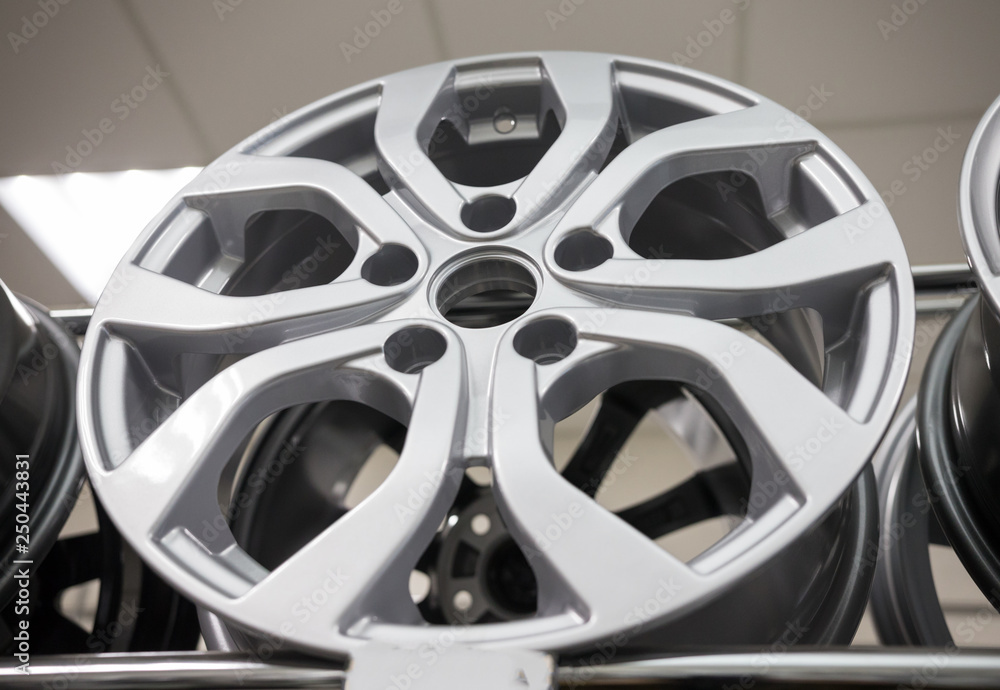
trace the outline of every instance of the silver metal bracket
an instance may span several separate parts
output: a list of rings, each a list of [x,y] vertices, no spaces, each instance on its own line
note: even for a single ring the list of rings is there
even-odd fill
[[[463,690],[473,686],[479,690],[549,690],[555,687],[555,663],[551,656],[540,652],[521,650],[488,651],[448,642],[447,636],[443,636],[439,645],[427,644],[415,649],[408,649],[375,643],[370,643],[354,653],[347,671],[346,690]]]

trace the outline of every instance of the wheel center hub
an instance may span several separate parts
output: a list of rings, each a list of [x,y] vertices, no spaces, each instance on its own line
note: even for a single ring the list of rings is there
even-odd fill
[[[488,328],[510,322],[525,313],[534,300],[538,288],[535,269],[525,260],[511,253],[496,250],[491,252],[479,253],[457,259],[446,266],[435,286],[435,305],[439,313],[450,323],[465,328]]]

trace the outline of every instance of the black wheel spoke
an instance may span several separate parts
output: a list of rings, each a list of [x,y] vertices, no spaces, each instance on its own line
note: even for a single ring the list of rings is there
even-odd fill
[[[39,575],[44,581],[46,590],[54,595],[69,588],[102,577],[102,544],[99,532],[60,540],[54,546],[39,570]]]
[[[654,539],[707,519],[727,515],[736,515],[742,513],[741,498],[745,495],[748,481],[746,471],[739,463],[730,463],[694,475],[684,482],[653,498],[617,513],[621,518],[646,535]]]
[[[593,497],[617,455],[649,410],[654,409],[681,394],[679,386],[659,381],[636,381],[622,384],[611,389],[604,395],[599,409],[586,435],[563,470],[562,475],[575,486]]]

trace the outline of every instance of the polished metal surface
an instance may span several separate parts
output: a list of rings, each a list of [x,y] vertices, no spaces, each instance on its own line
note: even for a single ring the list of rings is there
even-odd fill
[[[19,671],[16,666],[5,662],[0,668],[0,686],[10,690],[49,690],[55,688],[73,688],[77,690],[136,690],[150,688],[220,689],[249,688],[273,689],[312,688],[337,689],[345,687],[345,673],[342,667],[317,665],[313,662],[275,659],[264,661],[246,656],[194,652],[190,653],[146,653],[51,656],[32,659],[28,675]]]
[[[584,686],[611,687],[720,687],[786,688],[791,687],[840,688],[856,686],[866,688],[995,688],[1000,674],[1000,656],[995,653],[963,650],[951,646],[918,650],[891,650],[857,649],[847,650],[763,649],[740,652],[721,652],[699,655],[671,657],[560,670],[559,679],[564,687]]]
[[[82,444],[95,489],[120,529],[146,561],[184,594],[244,629],[281,638],[291,647],[329,656],[347,655],[373,640],[411,647],[435,643],[444,634],[490,649],[581,650],[598,641],[635,633],[634,609],[653,598],[655,609],[638,627],[645,636],[699,606],[739,591],[752,574],[815,532],[858,479],[890,421],[908,370],[914,323],[913,287],[902,242],[876,190],[832,142],[781,106],[730,83],[670,65],[598,54],[544,53],[469,59],[415,69],[350,89],[293,114],[235,148],[207,168],[154,219],[127,254],[94,311],[83,356],[79,395]],[[753,476],[746,516],[738,528],[689,563],[675,558],[559,476],[551,462],[552,426],[613,385],[639,379],[675,379],[712,405],[742,449]],[[217,490],[223,466],[263,419],[289,406],[324,400],[354,400],[374,408],[409,428],[398,465],[372,495],[273,570],[248,556],[227,528],[205,532],[220,514]],[[498,511],[520,548],[537,554],[538,615],[519,621],[456,628],[424,625],[405,585],[413,565],[436,533],[469,466],[491,467]],[[812,351],[761,342],[721,322],[744,319],[765,335],[774,321],[793,321],[812,338]],[[508,298],[486,324],[453,313],[464,300],[500,293]],[[504,148],[506,136],[517,155],[485,164],[479,153]],[[721,242],[698,243],[700,229],[722,225]],[[659,232],[667,220],[687,229],[678,236]]]
[[[990,652],[961,650],[952,646],[912,650],[890,650],[856,649],[835,651],[803,649],[765,649],[668,656],[663,658],[631,661],[595,660],[592,664],[560,667],[557,673],[558,687],[709,687],[726,686],[764,688],[797,686],[838,688],[847,685],[869,688],[994,688],[1000,673],[1000,655]],[[79,689],[187,688],[193,690],[227,688],[343,688],[351,673],[335,666],[324,667],[290,659],[261,661],[234,654],[200,653],[195,654],[95,655],[81,661],[79,657],[50,657],[33,662],[31,675],[19,674],[9,662],[0,667],[0,685],[11,690],[39,690],[67,686]]]

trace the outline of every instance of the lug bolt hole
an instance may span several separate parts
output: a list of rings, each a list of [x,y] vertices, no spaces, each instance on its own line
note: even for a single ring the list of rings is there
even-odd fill
[[[461,220],[471,231],[484,233],[498,230],[508,224],[515,214],[516,204],[513,199],[496,195],[487,195],[465,204],[461,211]]]
[[[555,263],[565,270],[577,272],[589,270],[601,265],[613,256],[613,247],[610,241],[590,229],[580,229],[572,232],[561,240],[555,251]]]
[[[417,270],[419,263],[415,254],[407,247],[397,244],[386,244],[368,258],[362,266],[361,273],[363,278],[373,284],[381,286],[392,286],[404,283],[414,276]]]
[[[383,354],[390,367],[399,372],[410,374],[419,372],[442,357],[447,348],[447,343],[444,337],[436,331],[428,328],[412,327],[398,331],[388,338],[383,346]]]
[[[513,343],[515,350],[521,355],[541,365],[550,364],[561,360],[570,354],[575,348],[578,341],[576,328],[573,324],[561,318],[555,317],[547,317],[532,322],[526,325],[515,335]]]

